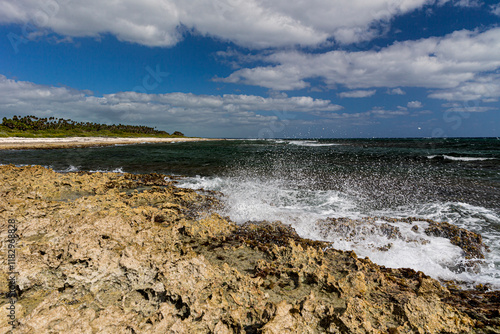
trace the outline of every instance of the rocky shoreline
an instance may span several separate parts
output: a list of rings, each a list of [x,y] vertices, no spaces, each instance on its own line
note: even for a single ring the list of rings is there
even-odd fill
[[[357,257],[355,253],[331,249],[328,243],[300,238],[292,228],[277,222],[249,222],[240,226],[214,212],[220,204],[215,193],[176,188],[174,179],[159,174],[137,175],[122,173],[57,173],[40,166],[17,167],[0,165],[0,224],[3,255],[0,260],[0,333],[7,333],[15,326],[12,333],[500,333],[500,294],[483,287],[465,291],[451,283],[446,287],[422,273],[407,269],[389,269]],[[473,257],[480,258],[480,235],[433,222],[428,232],[452,239]],[[15,261],[8,257],[9,244],[15,244]],[[325,222],[325,229],[340,226],[338,222]],[[9,273],[9,265],[14,265],[17,273]],[[15,305],[14,320],[9,308]],[[13,222],[17,230],[12,233]]]

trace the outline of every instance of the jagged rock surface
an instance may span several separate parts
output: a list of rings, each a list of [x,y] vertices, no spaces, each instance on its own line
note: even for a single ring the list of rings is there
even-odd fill
[[[17,268],[19,272],[17,286],[19,297],[16,307],[18,326],[12,333],[465,333],[475,331],[478,323],[454,302],[449,290],[433,279],[412,270],[382,268],[351,253],[328,249],[328,244],[299,238],[293,229],[278,222],[252,222],[239,226],[214,212],[219,202],[209,194],[175,187],[171,179],[159,174],[141,175],[106,173],[74,173],[60,174],[39,166],[27,167],[0,166],[0,224],[2,241],[7,238],[7,220],[18,220]],[[5,255],[0,260],[0,333],[10,331],[6,316],[8,286]]]

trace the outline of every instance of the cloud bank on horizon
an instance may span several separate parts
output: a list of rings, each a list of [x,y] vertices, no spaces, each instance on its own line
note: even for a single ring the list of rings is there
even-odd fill
[[[8,64],[0,68],[0,107],[5,114],[35,114],[113,122],[125,122],[164,126],[176,125],[183,132],[211,136],[255,137],[261,129],[281,122],[286,130],[271,131],[273,136],[348,136],[428,136],[455,135],[462,136],[499,136],[498,119],[500,88],[500,4],[481,0],[275,0],[192,0],[117,0],[112,2],[60,0],[0,0],[0,24],[5,35],[1,56]],[[209,79],[202,69],[192,70],[184,63],[186,73],[199,77],[196,93],[161,87],[162,78],[150,82],[151,89],[122,89],[117,85],[114,93],[95,95],[96,87],[75,88],[75,81],[65,82],[55,75],[40,83],[39,76],[11,69],[34,60],[46,47],[65,51],[71,48],[92,54],[110,40],[110,35],[138,55],[146,49],[163,50],[168,56],[194,36],[204,42],[192,46],[199,54],[196,59],[201,63],[216,60],[219,69]],[[103,53],[92,60],[103,69],[110,56]],[[75,62],[75,75],[88,76]],[[468,124],[446,121],[456,118],[468,119]],[[176,63],[182,63],[183,54],[178,51]],[[217,46],[216,53],[206,43]],[[38,66],[56,66],[43,62]],[[134,64],[143,71],[144,64]],[[113,77],[104,73],[100,78]],[[130,59],[125,64],[135,66]],[[110,79],[109,88],[116,84]]]

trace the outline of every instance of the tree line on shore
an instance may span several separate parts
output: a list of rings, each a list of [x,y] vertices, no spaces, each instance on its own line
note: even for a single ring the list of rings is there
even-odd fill
[[[100,132],[104,131],[114,133],[148,134],[149,135],[170,135],[166,131],[158,130],[152,127],[138,125],[138,126],[131,125],[115,124],[109,125],[90,122],[77,122],[70,119],[58,118],[53,117],[45,118],[39,118],[32,115],[26,116],[14,116],[10,119],[6,117],[3,117],[1,125],[12,130],[27,131],[42,131],[46,130],[67,131]],[[184,134],[176,130],[172,135],[175,136],[184,136]]]

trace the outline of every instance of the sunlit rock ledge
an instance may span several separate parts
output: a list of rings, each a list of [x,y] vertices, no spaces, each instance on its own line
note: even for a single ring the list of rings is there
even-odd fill
[[[329,244],[300,238],[292,228],[281,223],[250,222],[240,226],[214,212],[220,204],[214,193],[177,188],[173,179],[159,174],[137,175],[122,173],[56,173],[40,166],[26,167],[0,166],[0,221],[2,248],[0,279],[0,333],[13,329],[8,317],[9,290],[19,295],[15,303],[15,333],[406,333],[500,333],[498,308],[500,303],[498,292],[464,291],[450,285],[446,287],[422,273],[407,269],[388,269],[357,257],[355,253],[330,249]],[[10,286],[7,251],[8,221],[16,220],[16,279],[14,287]]]

